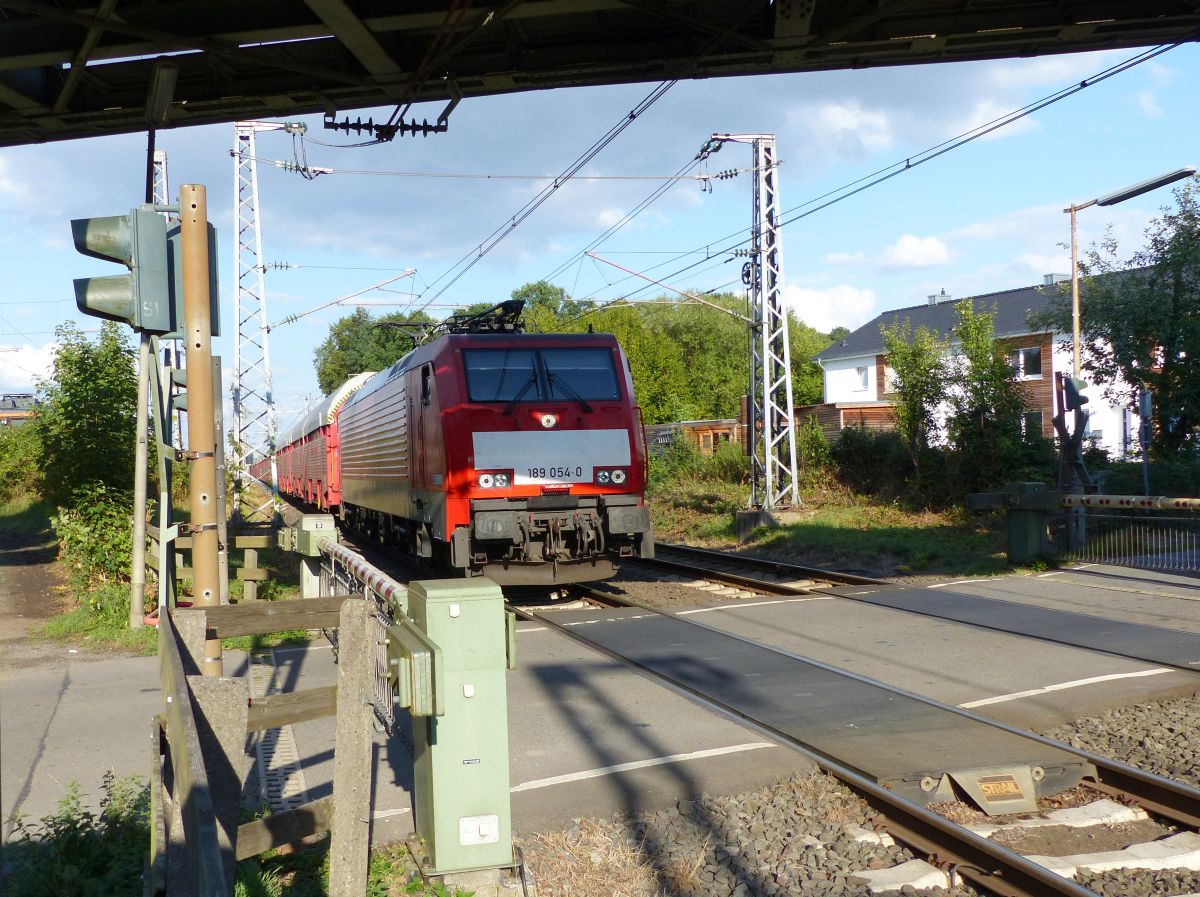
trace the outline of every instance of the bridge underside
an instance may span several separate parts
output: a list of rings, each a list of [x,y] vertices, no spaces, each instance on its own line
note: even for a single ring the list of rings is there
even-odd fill
[[[1154,45],[1200,37],[1200,0],[682,0],[512,0],[487,4],[461,0],[205,0],[0,0],[0,146],[145,130],[148,98],[156,68],[177,66],[177,81],[163,127],[355,109],[558,87],[972,60]]]

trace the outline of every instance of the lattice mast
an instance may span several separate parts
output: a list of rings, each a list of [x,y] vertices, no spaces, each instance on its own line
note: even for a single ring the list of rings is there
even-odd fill
[[[765,511],[800,505],[795,440],[794,409],[787,312],[782,299],[782,261],[779,214],[778,167],[774,135],[713,135],[713,140],[750,144],[753,156],[752,230],[749,260],[742,275],[750,291],[751,328],[749,425],[748,430],[752,468],[751,506]]]
[[[290,129],[287,123],[253,122],[236,122],[233,155],[234,167],[234,246],[236,331],[231,390],[234,485],[234,519],[240,522],[266,522],[273,518],[278,497],[275,457],[276,423],[269,354],[268,325],[255,142],[256,132]],[[260,458],[270,458],[271,496],[266,502],[256,503],[249,497],[250,465]]]

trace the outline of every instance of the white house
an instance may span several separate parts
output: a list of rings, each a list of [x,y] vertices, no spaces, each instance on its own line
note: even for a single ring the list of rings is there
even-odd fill
[[[816,417],[829,437],[845,427],[859,425],[883,429],[893,428],[890,376],[881,329],[908,320],[914,329],[922,325],[947,337],[957,322],[954,299],[943,292],[924,304],[885,312],[814,357],[824,372],[824,403],[803,410]],[[1068,336],[1032,327],[1029,320],[1047,309],[1061,289],[1062,275],[1047,275],[1042,284],[973,297],[976,313],[994,312],[996,336],[1009,348],[1011,361],[1017,366],[1029,409],[1022,424],[1052,438],[1054,434],[1052,419],[1056,411],[1053,383],[1055,371],[1071,372],[1071,353],[1060,346]],[[1135,409],[1110,405],[1098,386],[1088,390],[1088,435],[1114,457],[1126,457],[1137,450],[1138,417]]]

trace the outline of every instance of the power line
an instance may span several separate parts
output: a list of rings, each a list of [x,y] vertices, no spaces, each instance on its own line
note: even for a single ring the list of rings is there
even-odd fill
[[[505,224],[501,225],[473,250],[465,255],[430,284],[430,289],[449,276],[448,281],[428,301],[433,302],[441,296],[509,234],[543,204],[565,183],[570,180],[629,126],[673,87],[676,81],[667,81],[659,84],[632,110],[610,129],[568,167],[563,173],[528,202]]]
[[[917,167],[1084,90],[1090,86],[1113,77],[1180,46],[1185,40],[1152,48],[1102,70],[1094,75],[928,148],[901,161],[891,164],[784,211],[779,227],[783,227],[840,202],[907,171]],[[707,257],[664,275],[662,279],[673,279],[707,262],[714,256],[730,252],[748,242],[749,236],[741,236],[751,228],[742,228],[728,235],[689,252],[682,253],[646,269],[652,271],[704,251]],[[741,239],[712,251],[713,244],[722,244],[736,237]],[[645,292],[649,285],[633,290],[626,298]],[[634,275],[626,275],[609,286],[619,285]]]

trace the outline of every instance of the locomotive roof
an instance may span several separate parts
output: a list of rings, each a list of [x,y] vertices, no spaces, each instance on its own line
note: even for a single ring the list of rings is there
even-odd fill
[[[482,347],[506,348],[524,345],[545,346],[568,345],[617,346],[616,337],[609,333],[488,333],[484,334],[447,334],[415,348],[385,370],[378,373],[344,404],[348,405],[370,394],[400,374],[435,359],[446,349],[454,350],[463,348]]]

